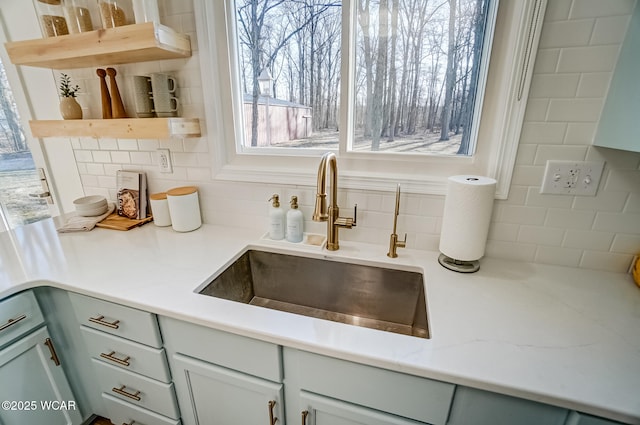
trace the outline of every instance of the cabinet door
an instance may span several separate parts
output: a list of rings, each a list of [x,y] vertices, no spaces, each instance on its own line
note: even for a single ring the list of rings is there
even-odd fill
[[[56,365],[52,359],[52,354],[45,343],[49,337],[48,330],[44,327],[21,339],[0,352],[0,399],[3,403],[0,412],[0,422],[4,425],[15,425],[36,424],[59,425],[79,424],[83,421],[62,368]]]
[[[199,424],[218,425],[240,424],[245,425],[265,425],[282,424],[284,416],[282,384],[269,381],[178,354],[174,354],[170,361],[183,422],[186,425],[195,425]]]
[[[456,391],[448,423],[450,425],[564,425],[568,415],[568,411],[562,408],[541,403],[467,387],[459,386]]]
[[[305,409],[300,413],[301,417],[300,423],[304,425],[415,425],[424,423],[415,421],[368,408],[333,399],[302,391],[300,397],[301,405]]]

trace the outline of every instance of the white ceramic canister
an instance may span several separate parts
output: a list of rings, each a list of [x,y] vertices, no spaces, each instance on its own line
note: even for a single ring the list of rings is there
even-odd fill
[[[166,192],[161,192],[148,195],[151,207],[153,217],[153,221],[155,225],[162,227],[170,226],[172,223]]]
[[[171,189],[167,191],[167,198],[172,227],[175,231],[182,232],[189,232],[197,229],[202,225],[197,188],[194,186],[184,186]]]

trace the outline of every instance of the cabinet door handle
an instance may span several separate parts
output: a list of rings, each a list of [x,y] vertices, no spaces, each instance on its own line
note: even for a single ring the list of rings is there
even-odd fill
[[[52,341],[50,338],[46,338],[44,343],[48,348],[50,352],[51,356],[51,360],[53,361],[56,366],[60,366],[60,361],[58,357]]]
[[[27,318],[26,314],[22,314],[18,316],[17,317],[8,319],[6,323],[0,326],[0,331],[2,331],[10,327]]]
[[[303,412],[302,410],[301,417],[302,421],[302,425],[306,425],[306,420],[309,413],[309,411],[305,410]]]
[[[100,353],[100,357],[123,366],[128,367],[130,366],[129,360],[131,356],[127,356],[123,359],[120,359],[114,356],[115,352],[116,351],[112,351],[108,354],[104,353]]]
[[[98,324],[112,329],[118,329],[120,321],[116,320],[112,322],[105,321],[103,315],[99,315],[98,317],[91,317],[87,320],[90,322]]]
[[[119,389],[115,387],[111,390],[117,394],[127,397],[136,401],[141,401],[141,397],[139,397],[140,391],[136,391],[135,393],[130,393],[126,391],[125,392],[126,385],[122,385]]]
[[[274,408],[276,404],[276,400],[272,400],[268,402],[269,412],[270,425],[275,425],[275,424],[278,420],[278,418],[274,417]]]
[[[133,425],[135,424],[135,420],[130,421],[132,422],[126,423],[123,422],[122,425]]]

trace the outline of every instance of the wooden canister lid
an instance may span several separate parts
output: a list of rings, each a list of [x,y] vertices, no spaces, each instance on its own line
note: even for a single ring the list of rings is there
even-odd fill
[[[192,194],[197,192],[197,187],[193,186],[186,186],[182,187],[179,187],[168,190],[166,193],[168,196],[183,196]]]
[[[41,3],[43,3],[53,5],[61,5],[61,0],[37,0]]]
[[[160,192],[158,193],[150,194],[149,197],[149,199],[154,200],[163,200],[167,198],[167,193],[165,192]]]

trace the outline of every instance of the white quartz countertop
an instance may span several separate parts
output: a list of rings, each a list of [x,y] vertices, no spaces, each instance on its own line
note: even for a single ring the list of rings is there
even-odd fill
[[[386,246],[341,241],[341,249],[335,253],[284,242],[264,241],[256,231],[208,225],[187,234],[149,224],[126,232],[94,228],[91,232],[58,234],[51,219],[0,234],[0,299],[29,288],[48,285],[100,298],[198,324],[309,351],[435,379],[544,402],[632,424],[640,424],[640,290],[626,274],[490,259],[482,259],[480,272],[460,275],[438,265],[436,252],[401,249],[396,260],[386,257]],[[421,339],[275,311],[201,295],[193,292],[250,246],[297,252],[424,272],[431,339]]]

